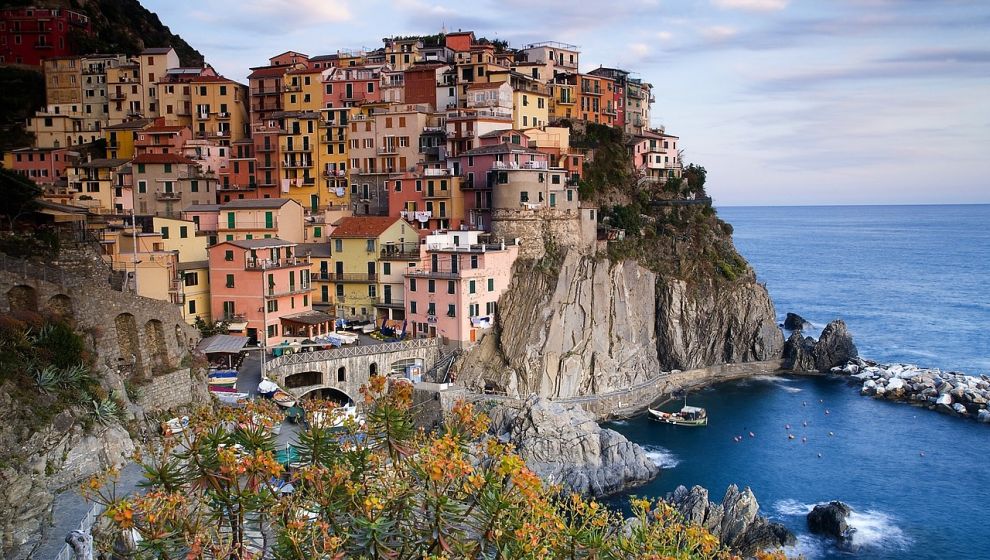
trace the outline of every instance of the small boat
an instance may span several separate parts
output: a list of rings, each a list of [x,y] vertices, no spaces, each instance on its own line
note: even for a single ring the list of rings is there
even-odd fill
[[[275,403],[284,408],[291,408],[296,404],[296,400],[293,396],[281,389],[277,389],[272,397],[272,399]]]
[[[655,419],[662,422],[675,425],[698,427],[707,426],[708,419],[706,410],[703,408],[685,405],[679,412],[668,412],[652,409],[648,409],[651,416]]]
[[[168,420],[162,424],[162,429],[165,434],[178,434],[184,431],[189,425],[189,416],[184,416],[180,418],[176,417]]]

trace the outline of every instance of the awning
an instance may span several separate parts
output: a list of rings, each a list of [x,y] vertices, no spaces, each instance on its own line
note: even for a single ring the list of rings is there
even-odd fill
[[[197,349],[205,354],[220,353],[235,354],[240,352],[248,342],[247,337],[218,334],[202,340],[198,345]]]
[[[331,315],[318,311],[307,311],[281,317],[282,321],[295,323],[305,325],[318,325],[332,322],[334,319]]]

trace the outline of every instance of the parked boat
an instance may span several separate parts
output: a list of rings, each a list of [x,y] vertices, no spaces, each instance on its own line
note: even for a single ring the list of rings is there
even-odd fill
[[[679,412],[668,412],[652,409],[648,409],[651,416],[656,420],[673,425],[698,427],[707,426],[708,420],[707,413],[704,408],[685,405]]]
[[[289,408],[293,407],[297,403],[294,397],[282,389],[277,389],[272,397],[272,399],[275,403],[284,408]]]

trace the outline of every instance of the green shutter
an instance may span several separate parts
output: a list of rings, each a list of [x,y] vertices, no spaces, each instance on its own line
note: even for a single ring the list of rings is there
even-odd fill
[[[269,211],[270,212],[265,212],[265,227],[268,228],[272,228],[273,226],[273,213]]]
[[[227,212],[227,227],[231,229],[235,228],[235,213],[231,212]]]

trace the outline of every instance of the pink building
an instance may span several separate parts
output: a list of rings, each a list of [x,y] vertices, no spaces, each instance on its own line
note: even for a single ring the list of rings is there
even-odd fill
[[[456,155],[471,149],[482,146],[479,137],[496,130],[510,129],[513,125],[511,112],[498,112],[492,109],[473,109],[469,110],[448,111],[446,115],[447,151],[448,155]]]
[[[345,67],[334,68],[324,71],[324,106],[330,108],[355,106],[368,103],[377,103],[382,101],[382,86],[381,66],[369,66]]]
[[[308,257],[296,257],[296,244],[274,238],[222,242],[209,248],[209,259],[212,317],[228,321],[231,334],[240,334],[269,347],[293,338],[311,338],[332,331],[332,318],[324,313],[313,310],[310,299],[310,263]]]
[[[490,231],[491,225],[492,191],[496,178],[491,172],[498,169],[548,169],[548,155],[534,149],[511,143],[501,144],[484,146],[464,152],[457,156],[448,156],[448,164],[453,174],[463,177],[462,185],[466,220],[473,228]],[[524,136],[526,143],[529,139]]]
[[[661,180],[681,177],[682,167],[677,146],[678,137],[666,134],[660,131],[645,131],[640,135],[635,136],[626,144],[633,157],[634,166],[642,175]]]
[[[7,168],[20,174],[30,179],[39,185],[50,185],[65,184],[66,167],[79,158],[79,152],[73,151],[68,148],[35,148],[28,147],[13,150],[7,154],[4,164]]]
[[[181,219],[194,222],[197,227],[197,231],[201,234],[209,236],[209,245],[215,244],[218,239],[218,231],[219,213],[220,205],[216,204],[200,204],[189,206],[182,210],[181,215]]]
[[[491,240],[489,235],[479,231],[450,231],[427,236],[421,248],[421,261],[416,267],[405,274],[405,317],[410,322],[413,335],[419,337],[441,337],[448,346],[467,347],[479,341],[493,324],[499,297],[508,287],[512,273],[512,267],[518,255],[518,245]]]
[[[135,155],[148,154],[178,154],[182,152],[182,148],[186,142],[192,139],[192,130],[186,126],[167,126],[160,124],[137,132],[135,143]]]

